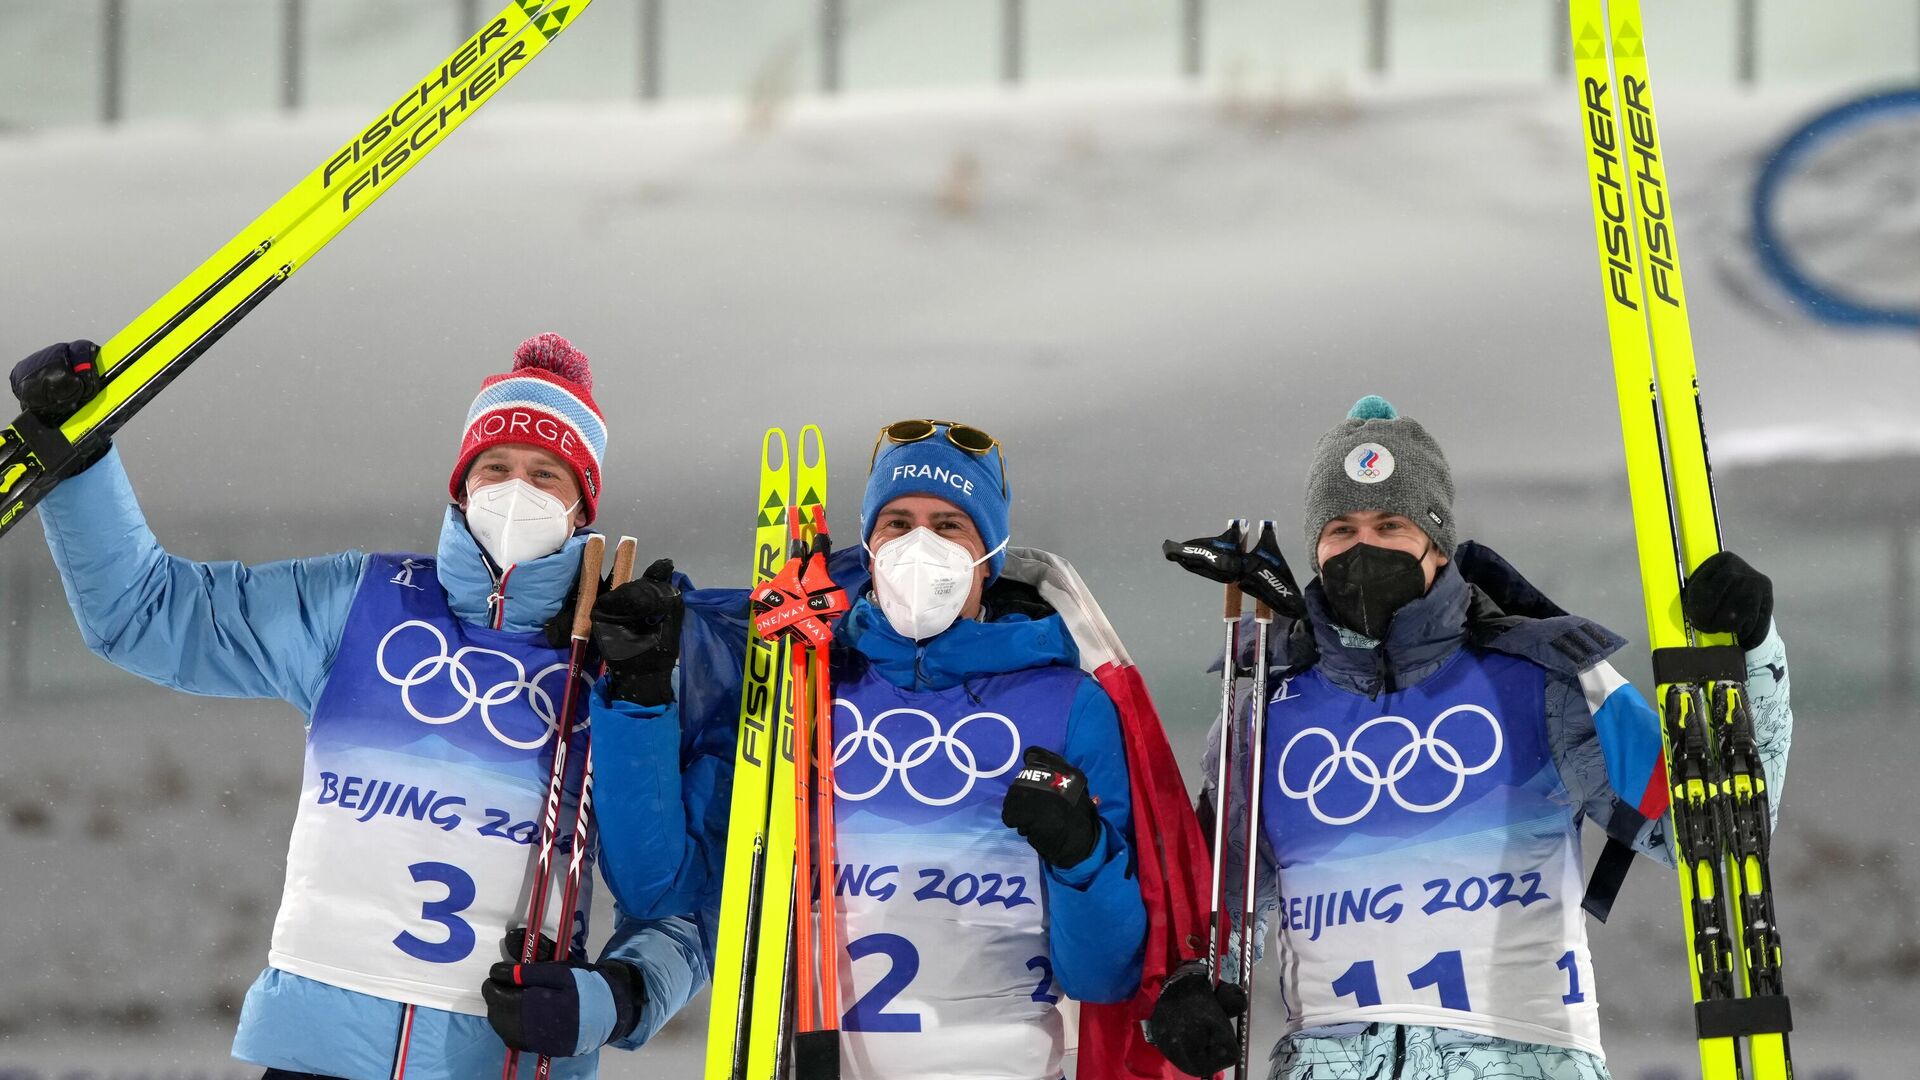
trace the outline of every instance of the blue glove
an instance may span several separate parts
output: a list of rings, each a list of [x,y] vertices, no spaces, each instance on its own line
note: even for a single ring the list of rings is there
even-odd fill
[[[605,960],[592,966],[579,962],[495,963],[482,990],[490,1024],[509,1048],[555,1057],[587,1054],[610,1042],[627,1037],[637,1027],[646,998],[643,978],[637,966],[617,960]]]

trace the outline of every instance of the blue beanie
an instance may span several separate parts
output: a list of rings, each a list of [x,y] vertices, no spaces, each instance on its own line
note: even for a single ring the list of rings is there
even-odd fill
[[[987,561],[988,585],[998,578],[1004,559],[1003,545],[1008,538],[1009,496],[1003,493],[1004,462],[997,446],[984,455],[969,453],[952,444],[946,437],[944,423],[928,438],[905,444],[885,442],[871,468],[861,509],[861,536],[864,544],[869,538],[879,511],[895,499],[908,495],[929,495],[952,503],[971,518],[991,556]]]

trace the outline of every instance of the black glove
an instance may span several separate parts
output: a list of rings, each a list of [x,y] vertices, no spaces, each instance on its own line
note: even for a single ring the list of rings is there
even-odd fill
[[[674,562],[665,558],[654,561],[641,576],[601,596],[592,609],[592,636],[610,676],[611,697],[643,705],[661,705],[674,701],[672,675],[679,653],[684,601],[673,581]]]
[[[1101,825],[1094,799],[1087,789],[1085,774],[1054,752],[1038,747],[1027,747],[1024,756],[1025,767],[1018,773],[1003,802],[1002,823],[1025,837],[1041,859],[1056,867],[1071,867],[1086,859],[1095,849]]]
[[[35,352],[16,364],[10,374],[11,390],[25,411],[52,427],[63,422],[99,391],[103,382],[97,367],[99,347],[91,341],[77,340],[49,346]]]
[[[1180,966],[1165,981],[1146,1027],[1147,1041],[1178,1069],[1195,1077],[1210,1077],[1232,1065],[1238,1059],[1238,1036],[1233,1021],[1246,1010],[1246,997],[1240,986],[1228,982],[1213,986],[1205,963],[1194,959]]]
[[[50,427],[56,427],[70,417],[100,390],[103,380],[98,369],[98,345],[86,340],[77,340],[40,349],[17,363],[10,372],[10,387],[23,410]],[[77,460],[63,467],[67,475],[83,471],[104,457],[112,445],[109,439],[101,437],[96,441],[83,439]]]
[[[1764,642],[1771,624],[1774,600],[1772,581],[1733,552],[1722,551],[1703,561],[1687,579],[1683,595],[1683,609],[1688,621],[1695,629],[1709,633],[1732,633],[1744,651],[1751,651]]]
[[[581,962],[495,963],[481,989],[490,1025],[510,1048],[555,1057],[573,1056],[590,1052],[610,1042],[629,1036],[638,1024],[647,995],[639,968],[623,961],[605,960],[592,966]]]

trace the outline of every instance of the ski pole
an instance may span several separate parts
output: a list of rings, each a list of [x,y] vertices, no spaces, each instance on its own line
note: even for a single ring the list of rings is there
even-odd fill
[[[814,847],[819,949],[819,1022],[811,1029],[802,1027],[795,1040],[795,1080],[836,1080],[840,1076],[837,905],[834,898],[837,833],[835,826],[834,749],[832,737],[833,702],[830,668],[831,621],[845,611],[845,594],[828,578],[827,561],[831,546],[822,506],[815,509],[813,552],[802,572],[801,582],[809,604],[825,633],[814,633],[806,655],[812,668],[809,684],[813,697],[810,719],[813,725],[813,778],[817,840]],[[804,893],[800,898],[803,922],[814,910]],[[806,813],[801,811],[801,825],[805,827]],[[796,743],[804,733],[803,729],[796,733]],[[812,989],[803,981],[802,992]]]
[[[1224,910],[1228,868],[1227,815],[1233,773],[1230,764],[1239,727],[1234,712],[1238,675],[1239,626],[1244,604],[1241,586],[1231,580],[1224,589],[1220,751],[1216,771],[1216,799],[1212,857],[1214,862],[1210,901],[1209,969],[1215,984],[1219,984],[1221,973],[1221,955],[1231,923]],[[1225,533],[1237,553],[1245,527],[1245,519],[1232,519]]]
[[[1246,727],[1248,746],[1248,772],[1245,817],[1246,844],[1238,953],[1238,982],[1247,1005],[1236,1019],[1238,1050],[1235,1079],[1245,1080],[1249,1073],[1252,1002],[1252,973],[1254,957],[1254,926],[1257,897],[1258,836],[1264,764],[1264,737],[1269,676],[1269,650],[1274,611],[1265,597],[1255,594],[1255,639],[1250,706]],[[1278,556],[1278,546],[1273,519],[1262,520],[1255,550],[1265,549]]]
[[[1224,628],[1219,740],[1213,813],[1212,862],[1207,963],[1210,977],[1216,987],[1220,980],[1220,960],[1228,921],[1223,906],[1227,874],[1226,818],[1235,732],[1234,705],[1238,666],[1239,624],[1244,601],[1240,583],[1246,559],[1243,550],[1246,520],[1232,518],[1221,534],[1183,542],[1167,541],[1162,544],[1163,556],[1190,572],[1225,585]]]
[[[814,703],[809,691],[812,652],[805,637],[796,634],[791,656],[792,755],[794,767],[795,861],[794,942],[795,946],[794,1033],[812,1032],[815,1028],[813,929],[809,905],[813,867],[812,837],[809,817],[812,805],[812,774],[811,733],[808,726]],[[808,557],[799,513],[792,515],[793,559],[804,560]]]
[[[581,783],[572,833],[573,840],[557,923],[555,957],[562,960],[571,958],[572,926],[576,914],[581,885],[590,851],[593,822],[592,800],[593,770],[590,727],[582,746],[583,760]],[[617,588],[631,580],[637,551],[637,539],[624,535],[617,544],[609,588]],[[553,1061],[549,1055],[541,1055],[536,1066],[536,1080],[549,1080]]]
[[[522,948],[521,963],[535,963],[547,904],[569,746],[572,737],[576,689],[582,677],[591,625],[591,611],[596,598],[605,551],[605,536],[590,535],[583,550],[571,633],[567,677],[559,713],[554,719],[555,736],[553,757],[541,822],[540,843],[525,911],[525,936]],[[513,1080],[518,1070],[518,1051],[508,1047],[502,1074],[503,1080]],[[398,1068],[394,1080],[401,1080]]]

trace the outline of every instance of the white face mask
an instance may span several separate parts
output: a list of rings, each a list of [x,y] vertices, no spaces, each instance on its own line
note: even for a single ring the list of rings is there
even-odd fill
[[[518,478],[470,489],[465,515],[471,533],[502,569],[560,551],[574,531],[573,512],[581,503],[565,506],[555,497]]]
[[[931,638],[950,628],[964,607],[972,589],[974,569],[1005,547],[1006,541],[976,560],[966,548],[921,526],[886,544],[872,554],[874,591],[883,614],[898,633],[917,642]]]

